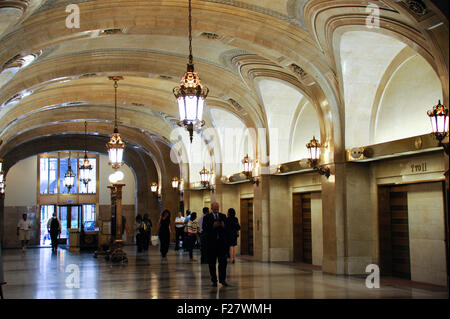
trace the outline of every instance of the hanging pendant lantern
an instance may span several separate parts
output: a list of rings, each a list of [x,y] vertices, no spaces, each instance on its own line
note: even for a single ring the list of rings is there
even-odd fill
[[[201,178],[201,182],[202,186],[207,187],[209,185],[210,181],[210,173],[204,166],[203,168],[199,173]]]
[[[90,172],[92,169],[92,165],[91,165],[87,155],[87,145],[86,141],[87,133],[87,122],[85,122],[85,155],[81,165],[79,166],[79,170],[80,180],[87,188],[88,183],[91,181],[90,176]]]
[[[202,85],[198,73],[194,71],[193,57],[192,52],[192,34],[191,11],[191,0],[189,0],[189,61],[187,65],[187,71],[182,78],[179,86],[175,87],[173,90],[174,95],[177,100],[178,104],[180,119],[177,125],[184,127],[189,131],[191,144],[192,143],[194,130],[198,131],[206,123],[203,119],[203,110],[205,105],[205,101],[208,94],[209,90],[206,86]]]
[[[75,182],[75,178],[76,176],[71,167],[71,158],[70,153],[69,151],[68,168],[68,169],[64,175],[64,185],[68,190],[69,194],[70,192],[70,191],[74,186]]]
[[[108,151],[109,159],[109,163],[112,167],[115,170],[119,169],[123,164],[123,155],[126,144],[122,139],[119,133],[117,123],[117,95],[118,81],[124,78],[120,76],[113,76],[108,78],[114,81],[115,97],[115,123],[114,132],[111,137],[109,141],[106,145]]]

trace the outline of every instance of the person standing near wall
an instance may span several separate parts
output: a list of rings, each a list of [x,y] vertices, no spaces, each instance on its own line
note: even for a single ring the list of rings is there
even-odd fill
[[[127,240],[128,235],[130,232],[130,230],[125,216],[122,215],[122,239],[125,243]]]
[[[234,265],[235,261],[236,249],[237,243],[237,239],[239,235],[238,232],[241,228],[239,224],[238,219],[235,217],[236,213],[234,209],[230,208],[228,211],[228,216],[225,223],[225,227],[227,236],[227,241],[229,248],[229,256],[230,260]]]
[[[147,251],[151,242],[151,233],[152,223],[150,219],[149,220],[149,215],[146,213],[143,218],[143,223],[145,224],[144,243],[143,247],[144,251]]]
[[[190,215],[190,219],[187,226],[187,241],[188,239],[187,246],[188,250],[190,259],[190,262],[194,262],[198,261],[193,258],[193,251],[195,243],[198,238],[199,226],[197,219],[196,221],[197,216],[197,212],[194,212]]]
[[[208,207],[204,207],[202,211],[203,215],[199,217],[198,221],[199,225],[200,248],[201,254],[201,264],[206,264],[208,263],[207,256],[207,243],[206,232],[203,231],[203,221],[205,216],[209,213],[209,209]]]
[[[136,217],[135,230],[136,234],[136,238],[137,252],[142,252],[144,240],[145,230],[145,225],[143,222],[142,217],[139,213]]]
[[[30,239],[30,233],[31,227],[30,220],[27,219],[27,215],[28,214],[24,213],[21,220],[18,222],[17,229],[17,235],[19,239],[21,242],[22,251],[24,252],[28,243]]]
[[[184,220],[184,226],[183,241],[182,248],[185,250],[187,250],[187,225],[189,221],[191,212],[190,212],[189,208],[187,211],[186,209],[186,214]]]
[[[52,252],[57,252],[58,244],[58,237],[61,232],[61,224],[58,218],[57,219],[57,214],[55,211],[52,216],[49,220],[47,224],[47,228],[51,238]]]
[[[182,212],[178,212],[178,216],[175,219],[176,240],[176,244],[175,249],[177,252],[180,248],[180,241],[183,241],[184,237],[185,224],[184,223],[185,219],[182,215]]]
[[[170,225],[170,211],[166,209],[162,213],[159,220],[157,228],[157,232],[160,240],[160,251],[162,259],[162,261],[167,261],[167,255],[169,247],[170,241],[170,236],[171,232]]]

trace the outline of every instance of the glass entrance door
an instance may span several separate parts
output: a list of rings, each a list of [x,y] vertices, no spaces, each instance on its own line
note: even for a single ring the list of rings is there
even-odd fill
[[[68,237],[68,206],[58,206],[58,217],[60,221],[61,225],[61,233],[59,237],[59,238],[63,239],[67,239]]]
[[[63,205],[58,207],[58,217],[60,218],[61,224],[62,229],[60,239],[67,239],[69,234],[69,229],[74,228],[80,228],[81,222],[80,217],[81,219],[81,205]]]
[[[47,247],[51,246],[51,240],[50,235],[48,232],[48,223],[56,209],[56,205],[41,205],[40,208],[40,245],[43,246]]]

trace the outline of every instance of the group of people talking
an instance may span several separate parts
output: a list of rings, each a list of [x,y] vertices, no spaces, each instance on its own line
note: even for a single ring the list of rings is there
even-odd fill
[[[189,252],[190,262],[196,262],[197,260],[193,258],[193,250],[197,242],[200,246],[201,258],[201,263],[209,265],[210,274],[213,287],[217,287],[217,281],[224,286],[228,286],[226,279],[227,258],[229,258],[231,263],[235,263],[237,241],[239,234],[240,226],[234,209],[230,208],[227,215],[221,213],[219,203],[215,202],[211,204],[211,209],[204,206],[201,217],[195,212],[188,211],[184,217],[181,211],[175,219],[175,235],[176,241],[175,250],[179,250],[183,248]],[[170,211],[166,209],[161,214],[156,227],[156,232],[159,238],[161,256],[163,261],[167,261],[167,254],[169,250],[170,240],[172,229],[171,224]],[[151,237],[144,232],[138,229],[143,229],[145,223],[143,219],[136,223],[137,231],[136,240],[139,251],[148,249],[148,239],[142,239]],[[218,261],[219,267],[219,278],[217,278],[216,265]],[[148,222],[149,220],[147,215],[147,231],[149,231]]]

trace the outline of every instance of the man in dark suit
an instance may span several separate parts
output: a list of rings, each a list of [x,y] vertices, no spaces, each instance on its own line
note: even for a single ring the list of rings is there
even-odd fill
[[[219,212],[219,204],[215,201],[211,206],[212,212],[204,216],[202,228],[206,234],[208,262],[212,284],[213,287],[217,287],[216,262],[218,258],[219,268],[219,282],[224,286],[228,286],[226,279],[227,258],[226,257],[227,247],[225,227],[226,215]]]

